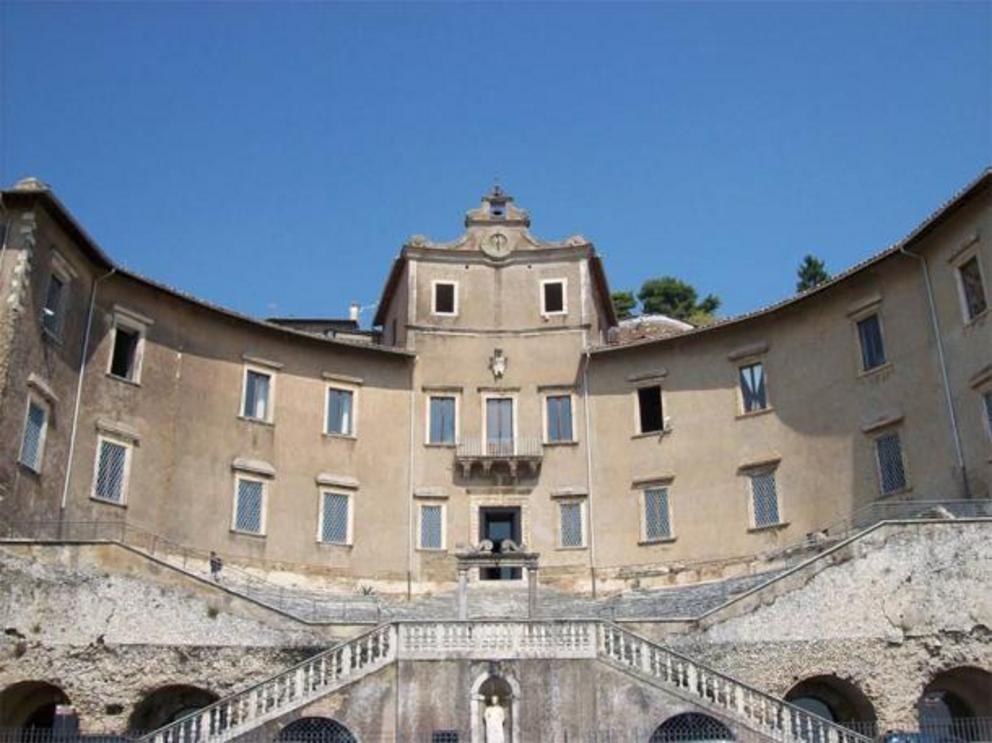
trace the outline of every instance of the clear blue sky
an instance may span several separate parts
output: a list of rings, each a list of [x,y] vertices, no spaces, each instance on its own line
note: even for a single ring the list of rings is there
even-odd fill
[[[50,4],[5,2],[2,12],[0,181],[7,185],[28,174],[45,179],[109,254],[133,270],[252,315],[343,316],[350,300],[375,301],[393,256],[410,233],[450,240],[495,175],[532,215],[534,233],[551,239],[581,232],[598,245],[614,289],[633,288],[650,275],[674,274],[724,298],[723,314],[745,311],[791,294],[800,256],[815,251],[836,272],[900,238],[992,160],[992,4],[499,4]]]

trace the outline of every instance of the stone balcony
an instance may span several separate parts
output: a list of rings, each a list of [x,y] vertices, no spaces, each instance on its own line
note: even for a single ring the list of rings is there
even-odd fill
[[[487,476],[497,467],[508,471],[511,478],[516,478],[522,465],[532,475],[536,475],[543,458],[543,443],[540,438],[519,438],[509,441],[488,441],[478,438],[463,438],[457,444],[455,454],[456,462],[461,468],[464,478],[470,477],[474,469],[481,472],[483,476]]]

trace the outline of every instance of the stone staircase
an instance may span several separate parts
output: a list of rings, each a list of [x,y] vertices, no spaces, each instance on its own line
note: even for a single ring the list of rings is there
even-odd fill
[[[222,743],[236,738],[341,688],[358,681],[396,661],[555,659],[597,660],[745,728],[762,738],[779,743],[869,743],[870,739],[806,711],[609,622],[597,620],[396,622],[379,626],[331,648],[275,676],[191,714],[139,739],[148,743]]]

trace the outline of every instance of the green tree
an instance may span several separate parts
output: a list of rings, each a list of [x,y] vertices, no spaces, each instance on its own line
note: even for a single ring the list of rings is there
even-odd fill
[[[647,314],[662,314],[697,325],[710,323],[715,319],[714,314],[721,304],[721,300],[717,296],[710,294],[699,301],[697,290],[690,284],[671,276],[665,276],[645,281],[637,296],[641,301],[643,312]]]
[[[634,309],[637,307],[637,300],[632,291],[618,291],[611,294],[612,302],[617,315],[618,319],[626,319],[634,316]]]
[[[830,274],[826,271],[824,262],[811,254],[807,254],[797,270],[797,274],[798,280],[796,286],[797,292],[805,292],[830,279]]]

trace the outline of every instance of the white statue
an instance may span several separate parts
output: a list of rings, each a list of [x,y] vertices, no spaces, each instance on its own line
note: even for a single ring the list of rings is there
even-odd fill
[[[499,698],[493,695],[490,699],[490,704],[486,707],[484,712],[485,734],[485,743],[506,743],[506,738],[504,733],[505,713],[503,708],[499,703]]]

